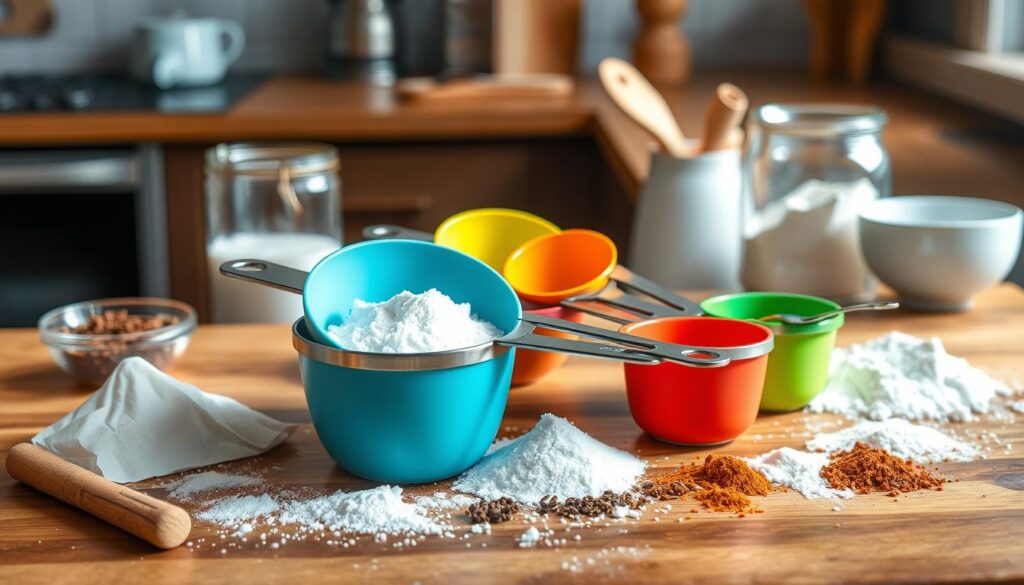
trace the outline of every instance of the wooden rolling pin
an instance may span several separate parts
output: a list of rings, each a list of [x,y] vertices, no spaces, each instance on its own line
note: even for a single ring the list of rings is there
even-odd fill
[[[41,447],[27,443],[20,443],[11,448],[6,459],[6,471],[14,478],[99,518],[163,549],[175,548],[187,539],[191,529],[191,518],[183,509],[105,479],[94,473],[63,460]]]
[[[706,152],[738,147],[737,140],[742,140],[742,134],[740,130],[740,124],[749,106],[749,101],[745,93],[737,86],[727,83],[722,83],[718,87],[706,113],[703,141],[701,147],[701,152]]]

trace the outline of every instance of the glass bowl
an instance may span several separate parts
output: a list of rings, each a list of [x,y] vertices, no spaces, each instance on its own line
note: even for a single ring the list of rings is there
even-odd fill
[[[57,364],[80,384],[95,387],[103,383],[122,359],[135,356],[141,357],[160,369],[168,368],[186,349],[197,326],[196,311],[186,303],[168,299],[154,298],[111,298],[80,302],[53,309],[42,316],[38,323],[41,338]],[[73,328],[89,323],[90,317],[102,315],[105,311],[127,310],[129,315],[149,316],[166,315],[177,319],[175,323],[144,331],[108,334],[75,333],[62,331],[63,328]]]

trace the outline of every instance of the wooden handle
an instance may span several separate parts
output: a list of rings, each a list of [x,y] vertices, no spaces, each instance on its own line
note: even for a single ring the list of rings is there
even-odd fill
[[[683,133],[663,97],[636,68],[621,59],[613,58],[606,58],[599,64],[599,76],[605,89],[617,106],[642,127],[655,136],[661,144],[665,151],[674,156],[683,158],[691,156],[692,152]]]
[[[11,448],[6,459],[6,471],[14,478],[99,518],[161,548],[168,549],[179,546],[188,537],[191,527],[190,517],[183,509],[105,479],[98,475],[61,459],[43,448],[27,443],[20,443]]]
[[[745,93],[737,86],[728,83],[724,83],[719,85],[709,106],[705,118],[704,134],[701,151],[706,152],[736,147],[737,130],[749,106],[749,101]]]
[[[576,84],[570,76],[557,74],[521,74],[519,75],[493,75],[459,79],[438,83],[431,78],[411,78],[401,81],[397,87],[398,93],[404,98],[424,101],[433,100],[551,98],[571,95]]]

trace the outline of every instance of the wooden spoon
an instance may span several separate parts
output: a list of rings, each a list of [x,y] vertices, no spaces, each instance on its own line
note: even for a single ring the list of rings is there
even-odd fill
[[[737,147],[736,140],[740,124],[748,109],[749,101],[745,93],[737,86],[727,83],[722,83],[718,87],[705,115],[704,135],[701,147],[702,152],[727,149]]]
[[[655,136],[666,152],[675,157],[690,157],[692,153],[683,133],[663,97],[634,66],[620,59],[614,58],[606,58],[599,64],[599,75],[605,89],[617,106],[642,127]]]

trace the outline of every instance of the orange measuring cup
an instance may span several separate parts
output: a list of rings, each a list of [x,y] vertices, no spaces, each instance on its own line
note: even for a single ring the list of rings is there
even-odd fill
[[[505,278],[522,299],[546,305],[558,304],[563,299],[596,291],[604,287],[617,266],[618,254],[614,242],[602,233],[587,229],[571,229],[558,233],[537,237],[521,245],[506,260],[502,271]]]

